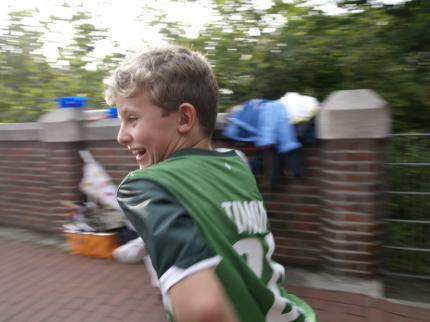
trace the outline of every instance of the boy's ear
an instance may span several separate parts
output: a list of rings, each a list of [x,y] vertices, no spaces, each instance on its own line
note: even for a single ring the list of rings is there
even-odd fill
[[[179,114],[179,119],[178,130],[181,134],[185,134],[187,133],[193,128],[197,121],[197,112],[195,108],[192,104],[188,103],[183,103],[179,106],[178,110]]]

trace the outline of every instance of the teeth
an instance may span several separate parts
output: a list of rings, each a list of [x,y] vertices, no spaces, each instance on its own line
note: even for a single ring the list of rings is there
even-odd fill
[[[143,154],[147,151],[143,149],[141,150],[137,150],[137,149],[135,150],[130,148],[132,154],[135,155]]]

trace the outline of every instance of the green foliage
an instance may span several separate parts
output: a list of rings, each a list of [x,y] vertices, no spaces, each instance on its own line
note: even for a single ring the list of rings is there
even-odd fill
[[[225,110],[250,98],[276,99],[288,92],[298,92],[316,97],[321,101],[333,91],[345,89],[370,88],[382,95],[391,105],[394,118],[394,131],[429,131],[430,118],[430,0],[413,0],[400,5],[377,5],[378,1],[352,0],[338,1],[341,6],[349,10],[347,14],[330,16],[304,5],[305,0],[297,0],[293,3],[281,1],[273,1],[272,7],[256,8],[253,0],[213,0],[213,9],[216,15],[214,22],[207,25],[197,38],[188,38],[183,34],[187,24],[168,22],[163,14],[144,5],[145,11],[153,15],[152,24],[157,26],[168,40],[191,47],[205,53],[214,66],[221,90],[220,109]],[[29,29],[22,20],[32,12],[11,13],[11,23],[2,34],[0,52],[0,87],[6,98],[0,104],[0,121],[31,120],[55,106],[53,98],[66,95],[87,95],[95,108],[103,105],[102,80],[125,55],[113,48],[111,55],[97,62],[93,52],[96,41],[105,35],[106,30],[98,30],[90,21],[89,13],[77,12],[68,22],[76,27],[71,45],[60,49],[60,60],[63,64],[55,66],[48,64],[40,53],[42,34],[48,30],[49,21],[38,29]],[[89,68],[94,62],[98,63],[96,68]]]
[[[169,27],[169,36],[177,42],[188,45],[205,53],[214,65],[221,88],[227,90],[221,96],[221,110],[226,109],[247,99],[256,97],[276,99],[288,91],[295,91],[315,96],[322,100],[335,90],[363,88],[372,88],[388,101],[393,109],[395,131],[425,131],[429,129],[430,119],[430,43],[429,39],[430,21],[430,2],[417,0],[397,6],[371,6],[369,1],[343,1],[342,5],[352,10],[349,14],[333,16],[324,15],[309,7],[299,5],[303,0],[290,5],[277,0],[271,8],[258,10],[253,9],[253,2],[248,0],[234,1],[216,1],[220,18],[218,22],[207,26],[196,40],[179,36],[182,30]]]
[[[109,71],[107,68],[113,69],[113,57],[124,57],[119,55],[106,57],[103,61],[103,66],[91,70],[88,66],[95,63],[101,63],[93,55],[96,42],[104,37],[107,30],[95,28],[93,24],[89,23],[91,17],[88,13],[82,12],[77,12],[69,21],[75,25],[75,33],[72,42],[69,46],[60,49],[60,59],[68,63],[66,67],[58,71],[59,84],[64,90],[62,96],[69,96],[78,95],[87,96],[89,100],[89,106],[96,108],[103,106],[105,103],[102,95],[103,91],[103,85],[102,81],[107,75]]]
[[[430,275],[429,265],[430,261],[430,223],[430,199],[428,193],[430,193],[430,166],[428,162],[430,158],[430,144],[429,135],[396,135],[389,140],[386,155],[387,162],[385,170],[385,178],[389,192],[386,197],[386,215],[387,221],[384,228],[385,245],[390,247],[385,249],[385,266],[390,272],[428,276]]]
[[[2,33],[0,40],[0,89],[3,98],[0,104],[0,122],[21,122],[34,121],[43,114],[57,106],[56,97],[81,95],[89,97],[89,107],[98,108],[105,105],[103,97],[103,80],[124,55],[116,53],[110,55],[101,60],[98,68],[88,68],[90,63],[97,63],[96,58],[92,57],[95,42],[103,37],[106,30],[99,30],[87,21],[92,17],[87,13],[77,12],[68,22],[75,26],[75,33],[71,44],[60,50],[59,64],[51,65],[42,54],[42,48],[44,44],[43,36],[49,29],[49,25],[59,19],[52,16],[50,21],[38,25],[28,25],[27,18],[33,17],[35,12],[31,11],[10,12],[10,23]]]
[[[40,39],[42,32],[36,29],[31,29],[26,27],[24,20],[32,15],[31,11],[11,12],[11,22],[8,29],[4,32],[4,36],[0,40],[0,90],[2,94],[2,100],[0,104],[3,116],[1,121],[13,121],[19,117],[22,121],[32,120],[50,105],[45,102],[34,100],[38,98],[44,97],[45,92],[49,90],[49,86],[46,86],[46,80],[51,76],[47,64],[39,51],[43,44]]]

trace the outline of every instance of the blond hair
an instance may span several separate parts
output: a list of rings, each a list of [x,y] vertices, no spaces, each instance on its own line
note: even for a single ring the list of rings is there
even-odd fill
[[[211,136],[214,131],[217,113],[218,97],[218,85],[212,69],[205,57],[199,53],[180,46],[170,46],[143,52],[133,57],[115,70],[108,82],[105,94],[105,99],[108,104],[114,105],[118,98],[128,98],[140,93],[144,92],[152,103],[160,107],[163,111],[164,116],[176,110],[183,103],[190,103],[195,107],[200,125],[207,136]]]

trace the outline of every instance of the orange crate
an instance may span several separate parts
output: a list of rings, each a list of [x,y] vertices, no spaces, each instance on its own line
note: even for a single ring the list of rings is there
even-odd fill
[[[85,232],[65,231],[70,249],[71,254],[74,255],[90,256],[93,257],[107,259],[112,259],[112,253],[115,248],[119,247],[119,241],[117,233],[105,233]]]

